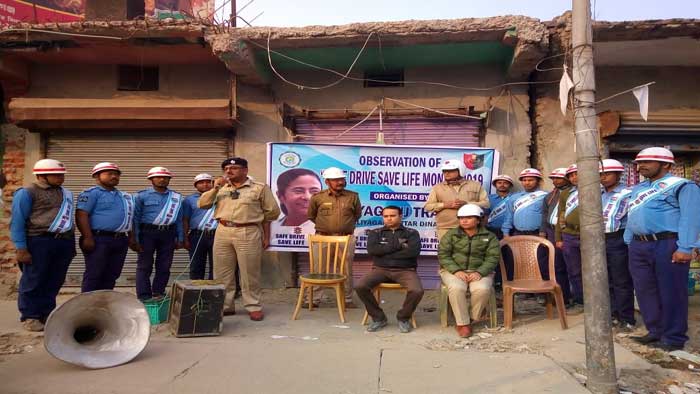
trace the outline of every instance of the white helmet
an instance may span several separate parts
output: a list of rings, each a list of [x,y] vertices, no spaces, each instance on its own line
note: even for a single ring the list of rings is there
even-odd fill
[[[543,178],[542,174],[539,170],[532,168],[526,168],[519,174],[519,178],[518,179],[520,180],[525,177],[535,177],[541,179]]]
[[[646,148],[639,152],[635,158],[635,162],[640,161],[653,161],[664,162],[668,163],[675,164],[674,156],[672,152],[666,148],[658,147],[649,147],[651,148]]]
[[[43,159],[36,162],[33,168],[33,174],[38,175],[61,174],[66,174],[67,170],[62,162],[52,159]]]
[[[466,204],[459,208],[459,209],[457,213],[457,217],[467,217],[474,216],[481,217],[483,213],[482,209],[478,205],[472,204]]]
[[[624,166],[619,161],[612,159],[605,159],[602,161],[602,165],[599,165],[599,171],[600,173],[609,172],[624,172],[625,170]]]
[[[322,171],[322,175],[324,179],[339,179],[344,178],[346,177],[344,171],[336,167],[330,167]]]
[[[213,181],[214,178],[209,174],[205,173],[200,173],[194,177],[194,184],[196,185],[198,182],[203,181]]]
[[[96,164],[93,168],[91,174],[93,176],[103,171],[113,170],[116,171],[121,174],[121,172],[119,168],[115,163],[107,162],[103,162]]]
[[[459,160],[455,159],[449,159],[444,162],[441,167],[441,171],[459,170],[459,174],[462,178],[464,176],[466,172],[466,168],[463,162]]]
[[[561,167],[563,168],[556,168],[549,174],[549,178],[551,179],[556,178],[565,179],[566,177],[566,170],[568,169]]]
[[[512,186],[514,184],[513,180],[510,176],[506,175],[498,175],[493,179],[492,184],[493,185],[495,186],[496,181],[501,180],[507,181],[508,183],[509,181]]]
[[[572,164],[568,167],[567,168],[565,172],[566,176],[567,176],[573,173],[578,173],[577,164],[573,163],[575,164]]]
[[[159,167],[154,167],[149,170],[147,175],[147,179],[150,179],[154,177],[169,177],[169,178],[173,177],[173,174],[167,168],[158,166]]]

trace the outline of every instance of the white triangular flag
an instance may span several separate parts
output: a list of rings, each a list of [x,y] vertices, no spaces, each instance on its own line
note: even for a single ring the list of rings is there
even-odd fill
[[[574,85],[568,74],[568,70],[566,65],[564,65],[564,71],[560,83],[559,97],[561,110],[562,114],[566,115],[567,106],[568,106],[569,91]]]
[[[647,122],[648,114],[649,88],[649,85],[644,85],[633,89],[633,93],[639,103],[639,110],[642,117]]]

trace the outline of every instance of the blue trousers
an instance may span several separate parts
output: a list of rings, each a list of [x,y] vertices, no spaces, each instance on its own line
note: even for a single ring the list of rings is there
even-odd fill
[[[562,234],[563,246],[562,250],[564,258],[571,291],[574,302],[582,305],[584,301],[583,295],[582,274],[582,268],[580,244],[580,237],[573,235],[564,233]]]
[[[629,266],[634,285],[636,295],[644,323],[650,335],[660,339],[663,343],[682,346],[689,339],[686,334],[688,327],[688,300],[687,287],[689,264],[676,264],[671,262],[671,258],[677,247],[675,238],[647,242],[633,240],[629,246]]]
[[[621,235],[618,237],[606,239],[606,252],[611,305],[612,316],[623,322],[635,325],[634,308],[634,291],[632,279],[629,268],[628,257],[628,249]]]
[[[112,290],[121,273],[125,260],[128,249],[128,237],[117,237],[106,235],[95,235],[95,246],[94,250],[88,253],[83,252],[85,259],[86,268],[84,274],[81,288],[82,292],[98,290]]]
[[[205,279],[206,268],[209,268],[208,280],[213,279],[213,251],[214,235],[206,235],[201,232],[202,231],[192,230],[188,236],[191,247],[189,251],[190,261],[190,279],[195,280]]]
[[[74,239],[58,239],[51,237],[36,236],[27,238],[27,248],[32,257],[30,264],[19,264],[22,274],[19,285],[18,306],[21,316],[21,321],[28,319],[36,319],[45,322],[49,315],[56,307],[56,298],[65,280],[69,265],[76,253]]]
[[[565,303],[568,304],[571,298],[571,291],[566,264],[563,252],[561,249],[555,247],[555,279],[562,289],[563,297]],[[543,262],[539,256],[541,248],[538,251],[538,259],[541,263],[540,268],[544,279],[549,279],[547,253],[545,248],[545,258]],[[555,240],[554,228],[548,227],[545,231],[547,235],[547,238],[554,246]]]
[[[148,299],[155,295],[163,295],[168,282],[175,248],[176,236],[175,231],[166,231],[142,230],[139,236],[139,242],[144,251],[138,253],[136,276],[136,283],[137,297],[142,300]],[[154,266],[155,261],[155,273],[152,285],[150,279]]]

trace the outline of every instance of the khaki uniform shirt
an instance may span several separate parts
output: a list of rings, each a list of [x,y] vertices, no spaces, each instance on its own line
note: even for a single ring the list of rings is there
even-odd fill
[[[356,192],[345,190],[337,194],[332,193],[328,188],[314,195],[309,202],[308,214],[308,218],[315,223],[315,229],[317,233],[333,235],[346,235],[353,234],[357,220],[361,217],[361,207],[359,197]]]
[[[269,187],[265,184],[247,179],[242,185],[237,188],[228,184],[218,189],[214,188],[202,194],[198,202],[198,208],[207,209],[216,203],[214,218],[229,221],[240,224],[270,222],[276,219],[280,213],[280,209]],[[238,198],[232,198],[236,190],[239,193]]]
[[[429,212],[436,212],[436,223],[438,229],[449,229],[458,227],[459,223],[457,217],[457,209],[445,208],[443,203],[459,199],[479,206],[482,208],[489,208],[490,205],[487,192],[479,182],[472,181],[463,179],[460,183],[454,185],[450,185],[445,182],[435,185],[432,189],[424,206],[424,209]]]

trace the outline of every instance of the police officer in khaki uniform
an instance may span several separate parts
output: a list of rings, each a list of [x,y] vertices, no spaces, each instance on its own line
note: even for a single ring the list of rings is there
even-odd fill
[[[346,308],[357,308],[352,299],[353,286],[352,275],[352,263],[354,258],[355,244],[354,232],[357,220],[361,217],[361,206],[359,197],[357,193],[346,189],[346,181],[344,171],[335,167],[329,167],[322,172],[327,188],[312,196],[308,209],[308,219],[314,222],[316,234],[323,235],[351,235],[346,254],[346,269],[347,279],[345,285],[345,294]],[[314,298],[312,301],[316,307],[320,303],[322,292],[320,287],[313,287]]]
[[[242,295],[242,300],[251,320],[260,322],[264,317],[262,310],[260,281],[262,257],[262,251],[268,247],[270,239],[270,223],[280,215],[280,209],[269,187],[265,184],[254,181],[248,177],[248,161],[242,158],[236,157],[224,160],[221,166],[225,176],[216,179],[212,189],[202,194],[198,202],[199,208],[206,209],[215,206],[214,216],[220,223],[216,230],[213,248],[214,260],[214,278],[223,282],[226,287],[226,295],[224,307],[224,315],[235,315],[234,298],[236,285],[235,270],[239,266]]]
[[[437,237],[439,241],[450,229],[457,228],[459,224],[457,217],[457,212],[459,208],[468,203],[477,205],[483,209],[488,209],[490,205],[488,194],[485,188],[478,182],[466,179],[466,167],[461,160],[451,159],[445,161],[441,167],[444,180],[443,182],[435,185],[431,190],[427,200],[424,206],[424,210],[428,212],[435,212],[435,217],[437,228]]]

